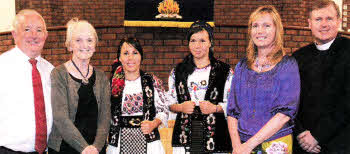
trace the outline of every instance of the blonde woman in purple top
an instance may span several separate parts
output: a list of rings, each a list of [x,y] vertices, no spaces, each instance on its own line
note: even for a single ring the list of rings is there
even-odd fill
[[[273,6],[261,6],[250,15],[248,27],[249,44],[247,48],[247,57],[243,59],[236,65],[235,72],[235,76],[232,81],[231,90],[228,99],[227,111],[228,117],[228,125],[234,154],[267,153],[279,153],[292,154],[292,132],[293,122],[297,109],[299,98],[300,86],[300,82],[297,63],[294,58],[287,56],[283,49],[283,28],[279,14]]]

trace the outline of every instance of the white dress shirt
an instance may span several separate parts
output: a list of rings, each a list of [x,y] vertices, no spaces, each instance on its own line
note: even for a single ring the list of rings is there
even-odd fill
[[[6,147],[15,151],[30,152],[35,152],[35,120],[34,97],[32,82],[32,66],[29,61],[30,58],[26,55],[16,46],[16,47],[0,55],[0,146]],[[49,137],[51,130],[53,120],[52,119],[51,96],[51,87],[50,74],[54,66],[43,58],[39,56],[36,58],[37,62],[37,68],[40,73],[43,87],[46,114],[47,124],[47,137]]]

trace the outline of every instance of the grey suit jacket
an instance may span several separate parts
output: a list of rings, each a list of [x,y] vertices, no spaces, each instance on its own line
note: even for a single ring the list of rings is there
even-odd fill
[[[52,104],[53,118],[54,122],[53,126],[52,131],[49,137],[48,146],[49,147],[59,152],[62,139],[63,139],[77,151],[82,152],[88,144],[83,137],[74,124],[75,119],[78,105],[78,91],[80,84],[72,79],[69,74],[64,64],[58,66],[52,71],[51,76],[51,81],[52,87],[51,94]],[[95,68],[96,79],[94,87],[93,86],[95,96],[96,96],[98,107],[98,118],[97,131],[95,139],[93,144],[99,152],[104,145],[109,129],[111,115],[110,114],[110,88],[109,81],[106,76],[103,72]]]

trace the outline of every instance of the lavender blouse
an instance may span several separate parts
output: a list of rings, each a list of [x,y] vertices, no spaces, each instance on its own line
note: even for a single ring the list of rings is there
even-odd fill
[[[259,131],[275,114],[280,113],[288,116],[292,119],[285,124],[283,128],[266,141],[270,141],[290,134],[292,133],[293,123],[298,108],[300,89],[300,81],[298,67],[296,60],[292,57],[286,56],[271,70],[266,72],[258,73],[248,68],[246,59],[241,60],[236,66],[235,70],[235,74],[232,80],[231,89],[228,99],[227,112],[228,116],[235,117],[238,121],[238,130],[241,140],[245,142]]]

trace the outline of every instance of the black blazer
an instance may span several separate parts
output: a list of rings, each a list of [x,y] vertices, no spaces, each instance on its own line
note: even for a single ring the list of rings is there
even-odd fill
[[[301,87],[300,104],[296,120],[296,125],[294,131],[294,137],[306,130],[310,130],[311,134],[317,139],[322,148],[322,153],[350,153],[350,40],[347,38],[338,36],[328,50],[322,51],[317,50],[316,45],[312,43],[296,51],[293,55],[298,62],[301,81]],[[294,146],[296,150],[299,146]],[[296,153],[303,153],[301,152],[293,152]]]

